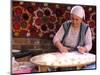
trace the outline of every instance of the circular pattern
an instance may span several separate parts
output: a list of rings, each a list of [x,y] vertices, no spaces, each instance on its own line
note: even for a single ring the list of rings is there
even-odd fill
[[[47,25],[49,29],[52,29],[50,30],[54,29],[54,24],[50,23],[47,24],[49,25]]]
[[[53,15],[52,14],[49,18],[50,22],[52,23],[56,23],[57,20],[55,16]]]
[[[42,22],[41,18],[37,18],[36,20],[35,18],[35,24],[39,26],[40,24],[41,26]]]
[[[70,12],[69,11],[65,11],[65,13],[63,15],[64,19],[69,20],[70,18]]]
[[[47,7],[46,7],[42,9],[40,8],[38,8],[35,12],[34,10],[35,15],[36,16],[32,18],[34,18],[33,25],[34,26],[39,30],[42,35],[41,37],[44,36],[44,38],[46,34],[46,37],[50,35],[48,35],[52,30],[53,32],[56,28],[56,26],[54,25],[57,21],[57,19],[56,15],[52,13],[51,9]],[[43,14],[42,18],[41,16],[39,16],[41,17],[37,16],[37,14],[40,10]]]
[[[50,16],[51,14],[50,10],[46,9],[45,8],[44,13],[46,16]]]
[[[57,8],[55,12],[56,16],[60,17],[61,15],[62,17],[62,12],[60,8],[59,9]]]
[[[40,8],[39,8],[35,11],[34,12],[35,16],[38,17],[42,17],[43,15],[43,10]]]
[[[23,13],[22,16],[24,20],[28,20],[29,19],[29,15],[27,13]]]
[[[45,24],[43,24],[40,29],[41,32],[46,33],[48,32],[47,25]]]
[[[27,10],[31,13],[33,13],[34,10],[32,5],[31,5],[27,7]]]
[[[49,31],[54,31],[56,29],[56,25],[55,25],[52,23],[48,23],[47,26]]]
[[[37,16],[39,17],[43,17],[43,12],[39,10],[38,12],[37,10]]]
[[[88,23],[90,27],[91,28],[95,28],[95,21],[93,20],[89,20]]]
[[[18,15],[22,14],[22,8],[21,7],[17,7],[13,10],[15,11],[15,15]]]
[[[13,22],[14,20],[13,27],[13,32],[15,33],[14,36],[24,36],[28,35],[26,33],[28,29],[28,26],[31,19],[31,15],[28,11],[28,10],[21,6],[17,6],[13,7]],[[22,31],[25,30],[26,32]],[[23,35],[23,34],[24,34],[25,35]]]
[[[20,27],[19,23],[14,23],[13,26],[14,30],[19,30],[20,28]]]
[[[26,22],[22,22],[21,25],[22,30],[23,29],[27,28],[27,23]]]
[[[13,18],[14,21],[18,23],[19,23],[23,20],[21,16],[22,15],[15,15]]]

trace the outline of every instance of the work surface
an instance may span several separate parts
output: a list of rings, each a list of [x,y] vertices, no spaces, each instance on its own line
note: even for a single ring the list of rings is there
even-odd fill
[[[48,66],[52,67],[50,66],[59,67],[69,67],[82,66],[90,64],[95,62],[95,55],[94,54],[86,53],[82,54],[78,52],[74,52],[64,53],[54,52],[56,53],[48,53],[35,56],[30,59],[30,61],[34,64],[42,66]]]

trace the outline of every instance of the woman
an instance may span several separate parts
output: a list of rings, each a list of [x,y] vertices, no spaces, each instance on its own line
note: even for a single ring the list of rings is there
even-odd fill
[[[63,53],[64,52],[68,52],[76,50],[81,53],[89,52],[91,50],[92,46],[92,40],[91,31],[89,27],[86,23],[83,22],[83,19],[85,19],[85,13],[84,9],[80,6],[74,6],[71,10],[70,14],[71,20],[67,21],[64,22],[61,26],[57,33],[55,35],[53,41],[54,45],[59,49],[59,51]],[[90,69],[92,69],[91,67]],[[89,66],[90,68],[90,65]]]

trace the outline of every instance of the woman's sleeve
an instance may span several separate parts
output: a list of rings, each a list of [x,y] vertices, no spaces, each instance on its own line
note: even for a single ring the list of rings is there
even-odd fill
[[[61,26],[55,35],[53,39],[53,40],[54,46],[57,41],[61,41],[65,32],[62,24]]]
[[[85,40],[85,48],[88,50],[86,51],[90,51],[92,47],[92,37],[90,28],[89,27],[86,33]]]

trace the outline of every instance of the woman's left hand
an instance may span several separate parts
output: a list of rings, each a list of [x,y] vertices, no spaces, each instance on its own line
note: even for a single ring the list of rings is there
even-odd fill
[[[80,53],[85,53],[87,49],[84,47],[79,47],[78,50]]]

